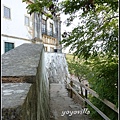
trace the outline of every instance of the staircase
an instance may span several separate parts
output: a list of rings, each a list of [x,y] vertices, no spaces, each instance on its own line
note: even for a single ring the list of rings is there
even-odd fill
[[[87,114],[85,114],[85,110],[88,108],[82,108],[80,104],[76,104],[73,100],[73,99],[68,96],[68,92],[65,85],[69,83],[70,82],[69,79],[66,78],[66,76],[69,76],[69,73],[66,59],[64,54],[54,53],[45,53],[45,54],[46,72],[49,80],[50,90],[50,120],[90,120]]]
[[[65,84],[51,83],[50,86],[50,120],[90,120],[89,115],[88,117],[87,112],[90,112],[86,109],[88,108],[83,108],[83,110],[80,104],[78,104],[74,103],[73,99],[69,97],[68,96],[68,92],[66,88],[65,89]]]

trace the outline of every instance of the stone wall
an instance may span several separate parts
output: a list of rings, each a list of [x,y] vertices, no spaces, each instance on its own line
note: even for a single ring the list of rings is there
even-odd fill
[[[61,53],[45,53],[45,57],[46,67],[47,75],[50,82],[51,83],[68,83],[69,81],[67,78],[67,76],[69,76],[68,66],[66,60],[65,55]]]
[[[45,63],[45,59],[44,61],[45,56],[44,55],[44,51],[42,51],[41,56],[40,62],[41,61],[40,63],[39,61],[39,67],[37,69],[36,80],[37,96],[37,104],[38,102],[37,107],[37,120],[49,120],[49,82],[46,74]]]
[[[67,77],[65,76],[69,76],[68,68],[67,63],[65,57],[65,55],[60,53],[45,53],[44,50],[44,46],[41,44],[24,44],[11,50],[2,55],[2,120],[48,120],[50,119],[49,114],[50,114],[49,107],[49,82],[52,83],[64,83],[68,82]]]
[[[24,44],[2,55],[2,104],[2,120],[49,120],[49,82],[46,75],[46,72],[44,60],[44,52],[43,45],[29,44]],[[14,83],[16,79],[18,79],[18,82]]]
[[[2,83],[2,120],[21,120],[23,116],[22,113],[22,109],[23,111],[22,107],[25,101],[27,95],[31,86],[31,84],[27,83]]]

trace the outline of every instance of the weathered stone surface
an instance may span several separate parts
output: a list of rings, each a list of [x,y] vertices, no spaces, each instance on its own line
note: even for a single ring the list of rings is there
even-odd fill
[[[28,93],[24,103],[22,106],[21,116],[21,120],[37,120],[37,114],[40,114],[39,112],[37,113],[37,106],[38,104],[37,99],[36,84],[35,83],[33,84],[32,85]]]
[[[21,114],[22,109],[21,111],[21,106],[17,106],[19,107],[11,108],[3,108],[2,111],[2,118],[1,116],[2,120],[23,120],[20,118],[22,117]]]
[[[16,47],[16,48],[9,51],[2,55],[2,76],[29,76],[36,75],[37,69],[39,63],[40,57],[43,47],[43,45],[41,44],[30,44],[24,43],[26,44],[23,44],[18,47]]]
[[[45,53],[45,60],[47,72],[48,80],[49,78],[50,83],[68,83],[69,81],[66,76],[69,76],[68,68],[67,63],[65,57],[65,55],[60,53]]]
[[[84,109],[79,105],[81,104],[75,104],[73,100],[71,99],[73,98],[68,97],[68,91],[66,89],[64,84],[52,83],[50,85],[50,106],[51,114],[50,118],[52,118],[49,120],[90,120],[89,116],[84,114]],[[71,113],[73,114],[70,114]]]
[[[2,120],[49,120],[50,118],[50,112],[49,108],[51,107],[51,111],[53,116],[52,115],[51,120],[81,120],[83,119],[88,120],[86,116],[84,115],[76,115],[70,116],[66,115],[61,117],[62,111],[73,110],[73,111],[77,110],[81,110],[81,106],[79,105],[76,106],[71,98],[68,97],[68,93],[66,89],[65,88],[65,83],[66,83],[70,82],[66,79],[66,76],[69,76],[68,68],[64,54],[54,53],[44,53],[43,46],[44,45],[28,44],[24,44],[2,55],[2,78],[5,83],[3,83],[2,84]],[[26,83],[6,83],[7,82],[15,82],[16,79],[17,81],[18,82],[28,82]],[[51,83],[50,86],[50,94],[49,91],[49,79]],[[50,102],[49,99],[49,93],[50,95]]]
[[[20,106],[23,104],[28,92],[29,92],[29,91],[31,84],[25,83],[3,83],[2,86],[2,108],[9,108],[13,107]]]
[[[49,82],[46,74],[45,63],[45,56],[44,51],[42,51],[41,58],[40,62],[37,69],[36,80],[37,96],[37,102],[38,100],[37,107],[37,120],[49,120]]]
[[[17,120],[21,120],[22,114],[22,109],[23,103],[24,103],[28,93],[31,86],[31,84],[27,83],[3,83],[2,86],[2,120],[12,120],[16,119]]]
[[[2,77],[4,81],[4,82],[8,81],[9,82],[15,82],[15,79],[19,80],[17,81],[28,82],[26,83],[1,83],[9,89],[4,90],[4,86],[2,95],[4,96],[2,100],[2,104],[3,108],[2,111],[3,115],[2,120],[49,120],[49,82],[47,78],[45,66],[45,62],[44,57],[45,59],[43,45],[31,44],[24,44],[2,55]],[[25,93],[24,89],[26,89],[26,85],[29,83],[32,83],[30,88]],[[21,87],[17,85],[18,84],[22,86]],[[15,86],[14,90],[12,86]],[[12,84],[16,84],[16,85],[17,86],[14,85]]]

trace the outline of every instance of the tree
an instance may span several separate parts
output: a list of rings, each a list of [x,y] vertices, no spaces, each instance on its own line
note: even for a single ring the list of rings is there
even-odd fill
[[[88,64],[91,69],[91,76],[86,76],[89,74],[85,74],[86,78],[87,77],[91,87],[94,90],[98,93],[101,99],[107,99],[113,103],[117,106],[118,104],[118,1],[114,1],[106,0],[100,1],[94,0],[94,4],[84,4],[84,1],[71,0],[67,0],[63,2],[62,1],[63,12],[65,12],[65,14],[70,14],[70,16],[67,20],[67,26],[71,25],[74,20],[75,17],[79,17],[79,19],[83,19],[83,23],[77,24],[79,25],[70,32],[64,32],[63,37],[62,43],[64,43],[66,47],[67,46],[71,45],[71,50],[76,50],[74,53],[75,56],[85,59],[86,61],[84,65]],[[118,116],[117,114],[105,105],[96,99],[96,98],[92,97],[91,102],[107,115],[112,120],[116,120]],[[98,119],[102,119],[97,113],[89,107],[92,112],[92,118],[93,116],[96,120]],[[78,10],[83,10],[79,13]],[[81,74],[80,70],[76,72],[80,72],[78,73]],[[68,63],[71,64],[73,63]]]
[[[92,77],[89,77],[89,83],[91,84],[91,88],[96,91],[101,99],[106,99],[110,101],[111,102],[116,105],[116,109],[118,106],[118,58],[115,56],[108,59],[108,56],[97,56],[91,61],[92,60],[88,61],[91,63],[88,63],[92,71],[93,75]],[[92,97],[91,100],[92,103],[96,106],[112,120],[114,120],[118,119],[118,114],[112,110],[104,104],[98,100],[94,97]],[[102,119],[98,114],[89,107],[91,112],[91,116],[95,118],[97,117],[98,120],[102,120]]]
[[[52,17],[56,16],[56,12],[58,11],[57,2],[57,0],[51,1],[53,0],[36,0],[32,3],[27,5],[27,7],[26,7],[28,11],[28,14],[32,15],[30,14],[34,13],[38,14],[38,16],[42,13],[43,13],[44,6],[45,8],[46,6],[46,9],[50,12],[48,13],[44,13],[44,15],[45,15],[50,18],[54,18]],[[29,2],[29,0],[21,0],[24,2]]]
[[[73,32],[69,33],[65,32],[63,35],[63,38],[62,43],[64,43],[66,47],[72,44],[72,46],[70,50],[76,50],[74,54],[78,56],[78,57],[82,56],[86,59],[92,55],[93,56],[95,56],[99,53],[97,52],[101,52],[101,54],[109,54],[109,56],[118,54],[118,17],[117,10],[112,9],[111,6],[104,3],[103,5],[99,4],[97,4],[95,10],[92,10],[86,13],[87,12],[82,12],[78,15],[77,16],[81,19],[82,17],[84,23],[78,24],[78,26],[71,31]],[[68,12],[72,15],[70,17],[67,21],[69,22],[67,24],[68,26],[73,23],[72,22],[73,20],[76,16],[71,13],[72,12],[76,12],[74,11],[76,10]],[[65,8],[63,11],[67,12],[65,11],[69,10],[69,4],[68,7],[66,6],[66,10]],[[64,6],[67,5],[67,3],[64,3]]]
[[[79,59],[75,59],[71,60],[67,59],[68,67],[69,71],[71,75],[75,75],[78,79],[80,83],[85,80],[87,80],[87,79],[91,72],[88,67],[87,65],[83,64],[84,62],[85,61],[81,60],[78,58]],[[78,87],[80,87],[81,94],[83,97],[83,90],[81,86]]]
[[[85,60],[84,65],[82,65],[82,66],[89,65],[91,72],[91,76],[87,75],[89,74],[84,73],[84,77],[88,79],[92,89],[94,89],[99,95],[101,99],[105,98],[117,105],[118,103],[118,2],[117,0],[111,1],[113,0],[64,0],[60,3],[56,5],[54,3],[52,0],[40,0],[36,0],[34,4],[28,5],[27,9],[30,14],[34,12],[38,12],[38,14],[42,12],[42,9],[44,6],[49,9],[51,13],[50,15],[46,14],[50,17],[53,17],[56,10],[59,10],[66,14],[69,14],[70,16],[67,20],[67,26],[71,25],[76,17],[80,20],[82,19],[82,22],[78,24],[76,28],[75,28],[70,32],[64,32],[63,37],[62,44],[66,44],[64,45],[67,46],[71,45],[71,50],[75,49],[74,55]],[[97,106],[105,113],[112,116],[109,116],[111,120],[116,120],[117,118],[117,114],[112,111],[94,98],[91,98],[91,101]],[[79,72],[80,72],[79,76],[83,75],[82,71],[78,70],[79,67],[81,67],[77,62],[76,72],[74,70],[75,74]],[[93,118],[94,117],[99,114],[92,111],[93,115]]]

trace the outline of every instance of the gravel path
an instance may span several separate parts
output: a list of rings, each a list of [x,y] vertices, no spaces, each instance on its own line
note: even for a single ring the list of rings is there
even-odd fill
[[[68,98],[68,91],[66,89],[64,84],[51,83],[50,86],[50,109],[51,113],[50,120],[90,120],[90,119],[87,114],[84,114],[84,112],[86,113],[89,113],[89,109],[88,111],[87,108],[85,108],[87,109],[81,107],[80,104],[78,104],[74,103],[73,98],[72,100],[69,96]],[[85,111],[86,110],[86,112]]]

